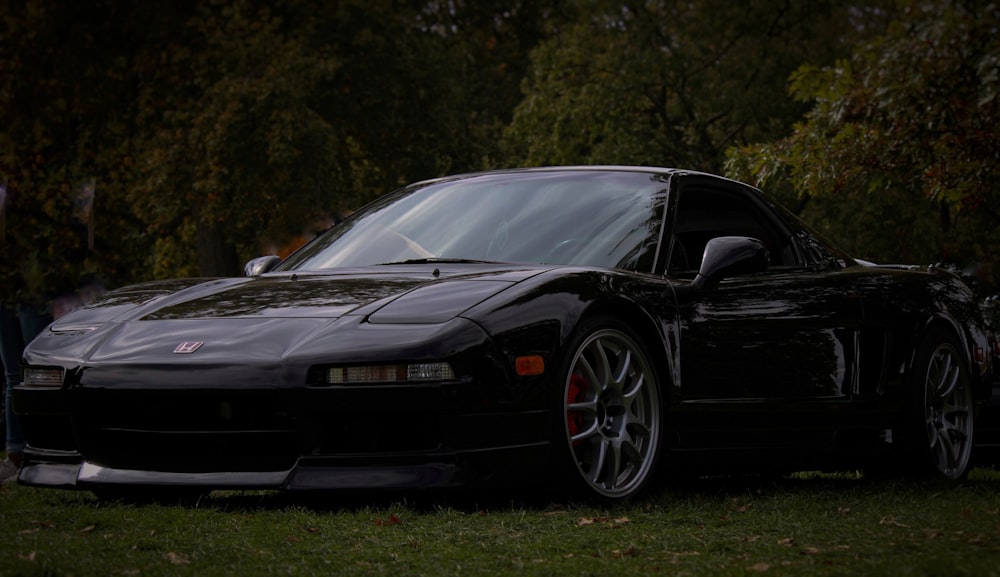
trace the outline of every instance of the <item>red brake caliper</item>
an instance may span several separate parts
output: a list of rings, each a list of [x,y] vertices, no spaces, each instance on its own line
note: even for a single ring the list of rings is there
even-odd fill
[[[569,384],[567,388],[567,403],[572,404],[583,400],[586,383],[583,377],[576,373],[572,373]],[[567,426],[570,437],[574,436],[580,432],[583,428],[583,414],[581,411],[567,410]]]

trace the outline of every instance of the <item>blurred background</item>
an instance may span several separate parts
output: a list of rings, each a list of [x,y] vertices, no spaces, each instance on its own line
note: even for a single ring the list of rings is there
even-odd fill
[[[244,261],[263,254],[284,254],[372,198],[415,180],[478,169],[565,164],[641,164],[718,172],[759,186],[856,257],[882,262],[953,263],[989,295],[1000,287],[1000,156],[997,90],[1000,83],[1000,8],[992,2],[776,0],[615,1],[595,0],[308,0],[144,0],[0,0],[0,176],[1,298],[24,302],[160,277],[239,275]]]

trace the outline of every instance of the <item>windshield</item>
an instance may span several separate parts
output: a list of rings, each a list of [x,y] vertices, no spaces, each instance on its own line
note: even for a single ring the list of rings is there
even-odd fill
[[[579,170],[493,173],[410,186],[370,204],[287,259],[276,270],[311,270],[432,260],[463,260],[495,262],[585,265],[651,272],[659,238],[666,188],[664,175],[638,172]]]

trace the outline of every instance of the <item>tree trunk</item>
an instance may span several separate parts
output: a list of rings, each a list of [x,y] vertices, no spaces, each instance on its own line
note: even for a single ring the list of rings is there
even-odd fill
[[[198,267],[200,275],[212,277],[225,276],[238,276],[241,269],[234,246],[226,240],[219,225],[201,222],[198,228]]]

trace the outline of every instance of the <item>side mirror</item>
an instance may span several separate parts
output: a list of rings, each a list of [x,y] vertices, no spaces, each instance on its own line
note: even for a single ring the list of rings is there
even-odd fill
[[[270,271],[281,261],[280,257],[273,255],[254,258],[247,262],[244,267],[244,275],[248,277],[258,276],[259,275]]]
[[[725,278],[735,275],[762,272],[767,269],[769,258],[767,249],[762,242],[754,238],[728,236],[713,238],[707,243],[704,251],[701,265],[698,273],[691,285],[699,289],[707,289],[717,284]]]

